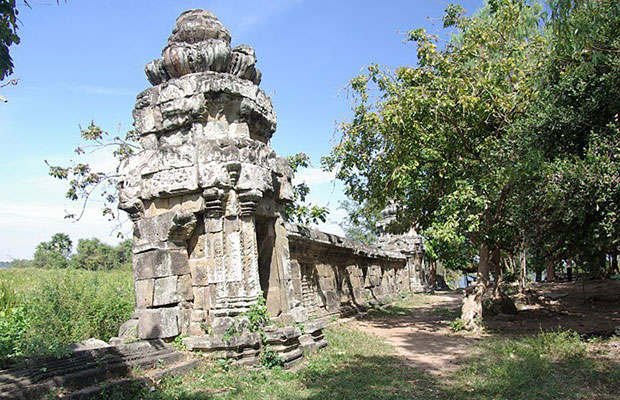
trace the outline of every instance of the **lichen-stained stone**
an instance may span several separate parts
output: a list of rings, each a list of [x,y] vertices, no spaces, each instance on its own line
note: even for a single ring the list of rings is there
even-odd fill
[[[189,194],[164,198],[156,198],[144,201],[144,215],[142,219],[148,220],[148,218],[154,217],[171,212],[198,213],[204,210],[204,200],[200,193],[193,193]]]
[[[194,120],[202,120],[205,109],[205,94],[212,93],[227,100],[237,98],[239,106],[237,118],[242,122],[246,122],[251,134],[264,140],[269,140],[276,128],[276,117],[270,99],[253,83],[230,74],[213,72],[204,72],[195,74],[186,75],[146,90],[139,95],[134,112],[135,130],[142,135],[153,133],[161,133],[165,130],[178,129],[191,125]]]
[[[242,314],[255,305],[264,290],[268,309],[280,324],[306,323],[310,317],[324,318],[360,309],[372,299],[383,299],[410,285],[412,263],[403,254],[360,245],[343,238],[297,226],[290,231],[283,223],[285,205],[294,199],[291,169],[286,159],[277,155],[269,143],[277,122],[271,101],[258,86],[261,78],[254,49],[244,44],[231,49],[231,35],[211,13],[201,10],[190,10],[179,17],[161,57],[147,64],[144,72],[154,86],[138,94],[133,114],[135,127],[141,149],[129,157],[119,168],[119,208],[128,212],[134,224],[134,271],[136,295],[136,314],[140,338],[170,338],[179,334],[204,335],[208,332],[216,336],[211,342],[227,357],[257,357],[261,341],[234,349],[220,338],[234,321],[247,320]],[[289,364],[302,356],[297,332],[271,341]],[[313,332],[306,330],[305,347],[313,349],[326,345],[321,328]]]
[[[133,255],[134,276],[136,280],[155,278],[160,278],[164,277],[189,274],[190,272],[188,262],[188,258],[186,252],[173,250],[152,250]]]
[[[140,339],[169,338],[177,336],[180,333],[178,320],[179,318],[179,307],[172,307],[170,308],[160,308],[143,310],[140,314],[138,322],[138,335]]]
[[[188,212],[176,212],[173,217],[171,223],[166,239],[169,241],[180,242],[188,240],[191,236],[195,228],[197,223],[197,219],[194,213]]]
[[[169,277],[154,279],[154,287],[153,306],[160,306],[164,305],[177,304],[181,299],[179,295],[178,288],[178,276],[169,276]]]
[[[130,319],[121,325],[119,328],[118,336],[121,338],[133,338],[138,339],[138,319]]]
[[[163,170],[153,173],[150,177],[151,186],[149,192],[144,193],[145,197],[157,196],[158,197],[167,196],[175,194],[183,194],[192,192],[198,190],[198,179],[195,167],[187,167],[183,168],[178,168]]]
[[[192,284],[192,276],[188,274],[189,275],[182,275],[178,277],[177,288],[178,294],[181,299],[187,301],[192,301],[194,296]]]
[[[191,317],[189,325],[188,335],[206,335],[208,330],[207,320],[208,316],[208,311],[200,310],[194,308],[192,310]]]
[[[317,352],[317,346],[314,340],[310,334],[304,334],[299,337],[300,348],[301,347],[302,348],[304,355],[304,356],[308,356]]]
[[[215,298],[213,289],[211,285],[207,286],[193,286],[194,306],[195,309],[204,310],[208,310],[212,309],[215,304]]]
[[[178,323],[180,331],[180,335],[185,336],[189,334],[191,323],[191,319],[193,310],[188,307],[180,307]],[[187,302],[185,305],[189,305]]]
[[[172,231],[174,237],[174,232],[178,227],[182,227],[186,222],[189,224],[186,228],[190,229],[192,221],[191,212],[174,212],[170,211],[152,217],[140,219],[135,225],[134,230],[134,235],[136,244],[143,245],[150,243],[157,249],[157,242],[167,242]]]
[[[241,45],[234,48],[232,52],[232,58],[230,61],[227,72],[228,72],[241,78],[251,80],[255,85],[260,85],[261,75],[260,71],[255,68],[256,60],[254,49],[252,47],[245,45]]]
[[[136,308],[145,308],[153,306],[154,280],[152,279],[144,279],[142,280],[136,280],[134,283],[136,303]]]
[[[259,166],[243,163],[237,187],[238,190],[256,190],[262,193],[269,191],[273,191],[273,182],[271,170]]]
[[[191,281],[193,286],[207,286],[209,283],[207,269],[207,259],[190,259],[189,263],[191,274]]]
[[[242,258],[240,232],[230,232],[226,237],[227,267],[227,272],[225,280],[229,282],[237,282],[243,279]]]
[[[160,146],[159,150],[157,154],[160,169],[173,169],[178,168],[191,167],[196,164],[196,150],[194,146],[189,144],[181,144],[179,145],[168,145]]]
[[[207,261],[207,275],[209,283],[222,283],[227,281],[227,264],[226,259],[224,256],[224,250],[222,237],[222,233],[208,234],[207,239],[210,244],[208,246],[212,251],[213,256],[208,256]]]

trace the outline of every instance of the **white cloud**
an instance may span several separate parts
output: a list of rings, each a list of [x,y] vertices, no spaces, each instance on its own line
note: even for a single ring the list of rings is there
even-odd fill
[[[102,216],[99,208],[94,204],[90,205],[79,222],[73,222],[64,218],[65,210],[62,205],[29,203],[21,202],[17,203],[2,201],[0,205],[0,260],[9,260],[15,258],[31,258],[37,244],[43,241],[48,241],[54,233],[61,232],[67,233],[76,244],[79,239],[96,237],[108,243],[115,243],[119,241],[116,235],[115,226],[118,222],[109,222]],[[131,225],[125,221],[119,230],[125,234],[130,233]]]
[[[306,168],[301,170],[296,173],[293,179],[293,184],[298,184],[304,182],[308,185],[317,185],[327,183],[331,183],[335,178],[335,172],[328,172],[323,170],[319,168]]]

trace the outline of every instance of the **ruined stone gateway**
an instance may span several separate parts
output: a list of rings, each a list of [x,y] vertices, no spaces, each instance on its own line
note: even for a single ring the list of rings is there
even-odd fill
[[[134,123],[141,149],[120,166],[120,208],[128,213],[134,224],[133,260],[136,302],[133,318],[121,327],[118,342],[136,336],[140,339],[171,339],[181,335],[186,347],[234,359],[243,365],[256,362],[262,346],[268,343],[289,364],[301,358],[303,353],[326,345],[322,331],[329,317],[358,312],[370,304],[386,302],[396,295],[422,288],[422,241],[414,234],[383,238],[384,247],[365,247],[340,237],[285,223],[284,207],[292,198],[291,172],[286,160],[276,155],[269,142],[276,129],[276,116],[270,100],[259,87],[261,78],[253,48],[243,45],[231,48],[231,35],[211,12],[191,10],[180,15],[160,59],[149,62],[144,70],[153,86],[138,95],[134,113]],[[264,344],[259,334],[250,332],[244,315],[263,295],[274,324],[265,328]]]

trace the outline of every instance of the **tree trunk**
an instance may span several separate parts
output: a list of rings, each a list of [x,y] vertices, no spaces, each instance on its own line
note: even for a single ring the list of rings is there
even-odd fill
[[[482,244],[480,250],[478,267],[477,276],[477,281],[483,281],[485,285],[488,285],[489,279],[489,270],[490,272],[489,263],[489,246],[485,244]]]
[[[494,277],[493,296],[495,300],[501,298],[502,269],[500,261],[501,261],[501,252],[499,248],[493,248],[490,255],[490,268],[492,268]]]
[[[555,280],[555,270],[554,261],[551,257],[546,260],[546,274],[547,272],[546,282],[554,282]]]
[[[521,246],[520,257],[520,277],[519,281],[520,285],[519,290],[521,294],[523,294],[525,290],[526,286],[527,268],[526,261],[526,257],[525,246],[523,242]]]
[[[430,260],[429,263],[429,279],[430,293],[434,293],[436,286],[436,260]]]
[[[477,279],[476,284],[466,289],[461,312],[461,319],[466,330],[480,330],[482,327],[482,301],[487,289],[489,278],[489,248],[487,244],[482,244],[480,250],[480,257],[478,265]]]
[[[617,274],[619,273],[618,258],[618,252],[614,252],[610,255],[612,256],[611,265],[611,273],[612,275]]]
[[[535,272],[535,282],[541,282],[542,280],[542,271],[539,270]]]
[[[607,254],[603,253],[599,255],[598,260],[597,267],[594,272],[593,277],[594,279],[598,279],[604,276],[604,275],[606,268]]]
[[[573,261],[571,260],[567,260],[567,278],[568,282],[572,282],[573,263]]]

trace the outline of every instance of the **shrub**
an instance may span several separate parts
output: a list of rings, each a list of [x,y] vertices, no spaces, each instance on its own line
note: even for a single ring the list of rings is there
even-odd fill
[[[96,272],[71,270],[55,271],[33,270],[20,270],[13,273],[18,281],[20,273],[30,274],[34,288],[18,293],[11,306],[0,310],[0,358],[38,353],[54,353],[64,348],[67,344],[93,337],[106,340],[116,335],[120,325],[129,318],[134,306],[134,298],[131,271]],[[0,294],[0,299],[7,297]]]
[[[454,332],[458,332],[464,330],[465,328],[465,326],[463,320],[459,317],[450,322],[450,326],[451,328]]]

